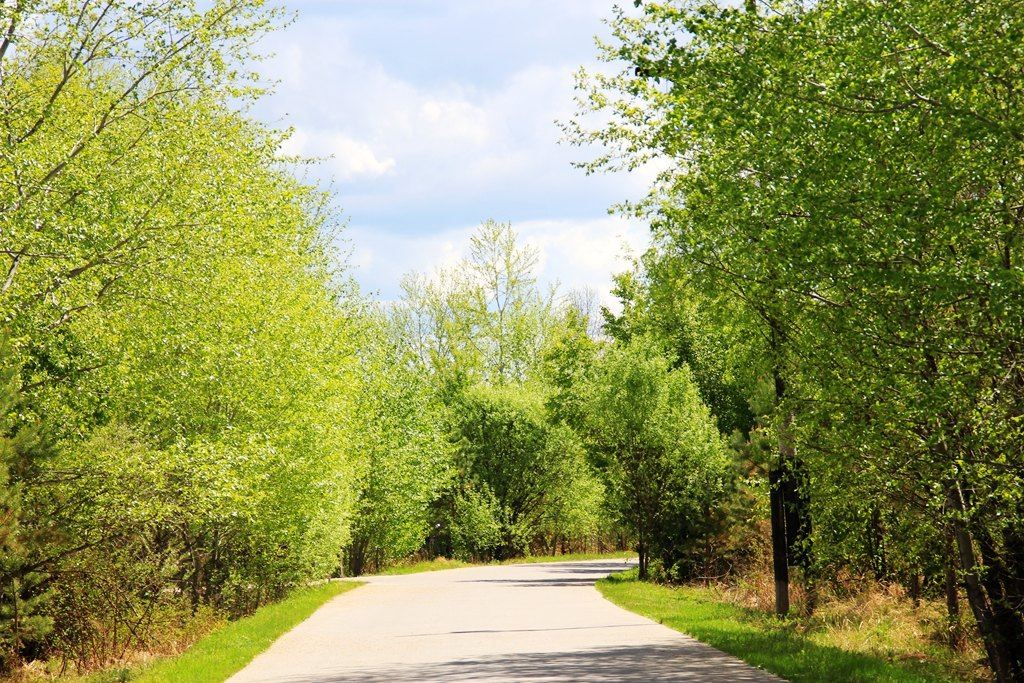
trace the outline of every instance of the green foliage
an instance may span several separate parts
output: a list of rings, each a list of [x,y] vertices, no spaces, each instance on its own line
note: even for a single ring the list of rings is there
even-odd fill
[[[59,381],[70,382],[104,360],[93,355],[87,341],[66,327],[80,313],[127,298],[149,294],[142,284],[159,275],[161,265],[177,259],[177,247],[200,238],[209,222],[204,207],[217,202],[216,161],[210,154],[221,131],[206,131],[204,114],[236,95],[247,99],[248,79],[233,66],[250,57],[252,41],[265,30],[273,17],[260,0],[209,2],[201,12],[188,0],[108,6],[46,0],[7,6],[0,13],[4,31],[0,99],[3,103],[0,217],[5,276],[0,287],[0,307],[13,350],[23,358],[27,392]]]
[[[771,367],[779,391],[768,426],[800,469],[815,522],[813,544],[821,571],[867,566],[887,580],[936,571],[940,565],[959,574],[998,679],[1024,677],[1022,515],[1021,415],[1024,396],[1020,340],[1024,322],[1024,287],[1019,252],[1023,221],[1021,43],[1024,19],[1014,3],[864,2],[851,1],[749,3],[745,10],[728,3],[680,0],[642,3],[638,14],[617,13],[604,55],[622,70],[584,80],[583,108],[611,115],[597,131],[570,123],[577,142],[605,142],[610,152],[589,167],[636,167],[654,158],[667,161],[647,200],[628,208],[652,220],[662,260],[678,263],[686,279],[714,300],[725,295],[754,323],[746,328],[766,341],[764,351],[746,362],[752,368]]]
[[[553,292],[547,293],[538,289],[535,271],[539,256],[535,249],[517,244],[517,236],[510,224],[487,221],[471,237],[469,255],[453,268],[441,270],[432,277],[415,273],[408,274],[403,281],[404,298],[396,313],[411,351],[424,368],[440,375],[441,381],[460,383],[488,382],[494,384],[513,383],[526,380],[535,370],[540,354],[554,321]]]
[[[428,377],[422,373],[395,337],[395,330],[381,320],[369,329],[362,347],[364,356],[360,369],[362,381],[356,409],[359,426],[354,436],[353,448],[359,455],[359,472],[351,538],[346,551],[347,570],[353,575],[379,570],[418,551],[431,531],[433,504],[449,486],[453,475],[452,449],[441,430],[441,411],[433,396]]]
[[[636,532],[642,574],[646,577],[648,556],[653,553],[671,573],[686,577],[692,574],[703,545],[719,523],[717,508],[732,485],[731,464],[724,443],[686,365],[672,370],[670,361],[649,338],[637,337],[628,343],[607,348],[597,364],[587,411],[593,445],[608,483],[609,499],[621,520]]]
[[[546,555],[530,555],[492,563],[493,564],[525,564],[581,561],[603,559],[627,559],[634,556],[633,551],[615,551],[613,552],[581,553],[566,553]],[[436,558],[432,560],[420,561],[408,564],[400,564],[381,573],[388,575],[397,575],[433,571],[440,571],[464,567],[473,566],[463,561],[444,558]]]
[[[440,271],[432,278],[413,274],[404,279],[405,298],[392,312],[409,360],[431,383],[437,402],[441,405],[454,457],[455,482],[433,504],[434,529],[425,551],[474,559],[511,558],[538,549],[549,552],[558,544],[589,549],[613,527],[603,508],[604,489],[588,461],[578,433],[582,426],[584,382],[597,345],[587,334],[587,317],[571,303],[556,302],[554,291],[542,292],[536,280],[537,251],[520,245],[510,225],[487,221],[471,237],[468,257],[454,269]]]
[[[7,668],[21,658],[52,657],[85,671],[151,647],[211,609],[230,615],[244,614],[295,585],[335,573],[341,547],[348,542],[358,458],[356,409],[366,381],[357,371],[365,311],[332,248],[336,220],[325,194],[297,182],[279,157],[282,137],[237,113],[257,94],[241,65],[252,58],[251,46],[279,15],[258,0],[202,3],[175,0],[158,3],[35,2],[6,5],[0,12],[0,100],[3,110],[0,173],[0,253],[5,260],[0,295],[5,372],[4,389],[19,392],[17,406],[4,397],[0,419],[3,430],[2,504],[4,508],[0,633]],[[33,439],[39,424],[49,435],[45,450]]]
[[[470,491],[461,491],[456,499],[455,529],[488,531],[496,525],[500,532],[499,541],[489,548],[481,543],[474,555],[502,559],[524,554],[545,523],[563,531],[572,523],[580,524],[578,505],[592,504],[600,496],[585,464],[581,444],[570,430],[547,422],[540,394],[529,387],[491,387],[479,385],[464,391],[456,405],[451,406],[453,440],[458,446],[457,465]]]
[[[687,276],[678,259],[662,251],[651,250],[635,264],[635,271],[618,274],[613,292],[620,301],[622,312],[616,315],[604,309],[605,329],[616,341],[627,342],[638,334],[657,338],[673,356],[674,364],[689,366],[703,399],[715,417],[721,432],[728,435],[737,430],[747,436],[756,423],[751,401],[762,381],[758,374],[764,371],[757,359],[764,350],[757,337],[750,337],[752,323],[741,307],[728,297],[704,292]]]
[[[497,500],[485,483],[475,482],[467,482],[455,490],[451,497],[451,508],[447,522],[451,543],[451,548],[455,556],[471,560],[487,559],[496,556],[503,541],[502,511]],[[516,552],[517,548],[512,548],[512,552]]]
[[[53,621],[46,610],[51,594],[44,574],[37,571],[36,558],[45,539],[44,527],[48,520],[35,519],[25,500],[25,488],[33,483],[44,461],[51,454],[49,446],[39,433],[37,425],[18,424],[13,418],[19,402],[15,368],[10,367],[6,343],[0,349],[0,466],[0,673],[13,665],[22,651],[40,642],[53,629]]]
[[[598,343],[587,334],[587,321],[585,315],[575,307],[570,306],[565,310],[563,319],[544,350],[542,371],[544,381],[548,388],[548,395],[545,406],[550,417],[554,422],[565,424],[579,433],[585,430],[586,398],[592,367],[597,355]]]

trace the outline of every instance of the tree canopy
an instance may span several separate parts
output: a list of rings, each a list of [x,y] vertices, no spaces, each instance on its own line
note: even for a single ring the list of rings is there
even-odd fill
[[[1013,2],[948,4],[933,2],[860,3],[834,0],[820,3],[768,2],[739,7],[711,2],[642,2],[638,14],[619,13],[612,22],[614,39],[602,48],[605,58],[622,66],[618,73],[592,76],[581,83],[583,109],[609,113],[608,125],[587,130],[581,118],[575,128],[577,142],[604,141],[610,152],[592,163],[592,169],[662,160],[666,167],[647,199],[629,208],[650,219],[661,255],[680,265],[702,306],[715,308],[723,295],[735,303],[767,348],[762,355],[780,387],[772,413],[782,465],[772,491],[790,488],[788,506],[809,504],[815,524],[815,553],[820,563],[845,562],[866,551],[879,571],[917,573],[924,556],[947,543],[946,561],[956,565],[997,676],[1004,679],[1023,676],[1024,629],[1020,609],[1020,492],[1024,490],[1018,446],[1023,379],[1019,371],[1022,278],[1017,249],[1022,227],[1019,70],[1021,13]],[[862,528],[887,539],[855,550]],[[650,270],[653,292],[667,284],[663,274]],[[900,547],[884,560],[876,556],[892,543]]]

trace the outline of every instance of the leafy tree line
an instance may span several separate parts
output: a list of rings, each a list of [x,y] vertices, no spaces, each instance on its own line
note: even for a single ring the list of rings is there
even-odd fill
[[[58,669],[86,670],[183,639],[223,615],[243,614],[295,585],[336,573],[341,549],[374,521],[353,529],[368,460],[361,450],[429,442],[430,435],[392,428],[383,409],[367,400],[389,377],[365,374],[366,363],[383,365],[389,350],[372,345],[382,316],[358,296],[331,245],[337,228],[334,210],[325,194],[297,182],[278,151],[283,135],[252,122],[241,112],[261,91],[242,66],[253,59],[252,44],[280,18],[260,1],[58,2],[35,0],[0,6],[0,318],[0,673],[12,672],[22,660],[49,659]],[[388,409],[414,411],[418,400],[399,394]]]
[[[586,458],[584,446],[575,430],[551,418],[545,402],[549,390],[544,363],[549,348],[569,333],[565,319],[572,309],[560,303],[555,291],[544,290],[536,281],[537,252],[519,243],[511,225],[487,221],[471,236],[468,256],[453,268],[430,275],[410,274],[403,283],[405,297],[392,311],[392,319],[415,372],[429,382],[439,407],[439,421],[451,453],[451,478],[444,493],[433,504],[435,519],[430,552],[480,560],[507,559],[558,545],[584,548],[604,543],[614,531],[602,509],[603,487]]]
[[[642,576],[678,580],[722,576],[751,559],[763,520],[769,527],[778,610],[788,610],[791,570],[811,595],[832,577],[859,572],[948,600],[952,644],[966,603],[999,679],[1021,679],[1022,603],[1021,333],[1019,64],[1021,15],[1009,1],[948,7],[922,0],[893,3],[645,3],[614,18],[606,55],[622,71],[593,77],[584,91],[584,106],[610,115],[598,130],[575,127],[576,140],[610,145],[591,169],[659,160],[665,168],[647,199],[626,209],[652,222],[656,246],[615,283],[621,309],[597,316],[583,295],[540,286],[537,254],[508,224],[486,221],[471,237],[466,258],[454,268],[406,277],[399,303],[375,306],[359,293],[333,247],[339,214],[325,194],[296,180],[277,132],[251,121],[244,111],[262,92],[248,69],[256,40],[282,18],[259,0],[25,1],[0,6],[0,666],[5,674],[32,658],[84,671],[184,641],[220,618],[240,615],[309,581],[378,570],[411,557],[441,555],[489,562],[540,552],[634,547]]]
[[[844,571],[862,572],[947,598],[954,645],[961,601],[965,599],[997,680],[1024,680],[1024,463],[1020,451],[1024,381],[1021,359],[1024,286],[1019,251],[1024,218],[1021,166],[1023,12],[1017,2],[775,2],[724,3],[682,0],[635,3],[637,10],[616,14],[602,55],[619,69],[581,79],[581,112],[603,112],[607,124],[590,129],[584,116],[567,125],[575,141],[605,143],[608,153],[587,166],[592,170],[658,163],[663,170],[646,199],[623,208],[651,222],[657,245],[634,273],[619,280],[627,314],[611,321],[620,334],[655,334],[687,361],[721,428],[734,429],[768,490],[778,610],[788,610],[790,569],[796,566],[808,589]]]
[[[687,365],[652,335],[616,340],[591,335],[590,311],[580,310],[586,296],[544,291],[536,279],[537,252],[519,243],[511,225],[487,221],[473,234],[466,260],[433,276],[411,275],[405,279],[405,297],[392,313],[414,367],[433,385],[452,456],[451,487],[438,500],[432,551],[475,559],[505,559],[556,546],[630,545],[640,552],[642,575],[648,576],[650,559],[679,574],[688,574],[705,565],[710,538],[723,530],[717,504],[733,493],[737,472],[729,451]]]

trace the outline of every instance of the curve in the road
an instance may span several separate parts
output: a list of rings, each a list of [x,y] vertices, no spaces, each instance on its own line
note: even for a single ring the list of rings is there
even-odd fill
[[[760,682],[781,680],[678,632],[620,608],[605,600],[593,586],[596,580],[625,567],[621,559],[578,562],[474,567],[400,576],[366,577],[368,585],[332,600],[230,679],[229,683],[287,683],[449,681],[705,681]]]

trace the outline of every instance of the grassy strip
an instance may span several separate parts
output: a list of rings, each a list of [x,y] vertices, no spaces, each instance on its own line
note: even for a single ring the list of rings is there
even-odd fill
[[[477,564],[443,558],[421,561],[409,564],[400,564],[379,572],[383,575],[400,575],[424,572],[445,570],[473,566],[521,564],[578,561],[604,559],[623,559],[635,556],[636,552],[628,551],[619,551],[610,553],[572,553],[560,555],[540,556],[529,556],[496,562]]]
[[[718,599],[710,589],[687,587],[669,587],[636,581],[635,572],[625,572],[600,581],[596,584],[604,596],[617,605],[652,619],[791,681],[897,682],[948,681],[958,680],[934,663],[920,662],[901,662],[896,664],[868,654],[846,650],[817,640],[810,635],[799,633],[794,622],[742,608]]]
[[[88,678],[89,683],[99,683],[107,681],[137,681],[141,683],[220,683],[245,666],[257,655],[264,651],[280,636],[307,618],[322,605],[334,597],[357,587],[359,582],[330,582],[297,590],[282,601],[261,607],[252,615],[229,623],[199,640],[179,656],[156,660],[141,668],[106,671]]]
[[[400,575],[460,568],[473,565],[459,560],[443,558],[436,558],[431,560],[425,560],[407,564],[398,564],[380,572],[379,575]]]

